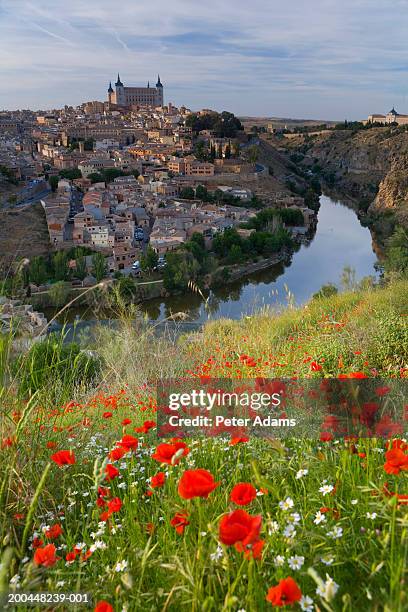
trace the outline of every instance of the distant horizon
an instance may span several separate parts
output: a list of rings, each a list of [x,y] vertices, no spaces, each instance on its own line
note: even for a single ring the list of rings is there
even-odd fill
[[[362,120],[372,113],[387,113],[393,105],[401,113],[408,112],[408,91],[405,76],[408,70],[407,52],[408,0],[395,0],[391,10],[388,0],[345,0],[340,4],[334,0],[312,0],[306,7],[303,0],[293,0],[285,5],[275,0],[253,0],[250,5],[242,0],[207,0],[206,4],[192,6],[187,0],[173,0],[171,7],[163,0],[152,0],[148,3],[123,0],[118,11],[109,0],[70,0],[69,5],[63,0],[0,0],[0,78],[3,85],[0,91],[0,108],[10,111],[19,109],[44,110],[78,105],[86,101],[106,99],[108,84],[119,72],[125,85],[144,86],[160,73],[165,89],[165,101],[195,109],[229,110],[239,116],[265,117],[271,116],[327,121]]]

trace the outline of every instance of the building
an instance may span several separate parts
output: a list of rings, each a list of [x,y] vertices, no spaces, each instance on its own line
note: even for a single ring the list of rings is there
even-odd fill
[[[399,114],[394,107],[385,115],[377,114],[373,114],[369,115],[366,123],[380,123],[389,124],[408,125],[408,115]]]
[[[108,102],[113,105],[122,106],[149,106],[156,107],[163,106],[164,100],[164,89],[159,76],[155,87],[151,87],[149,82],[146,87],[125,87],[120,78],[119,73],[115,85],[115,89],[113,89],[112,84],[109,84],[108,93]]]

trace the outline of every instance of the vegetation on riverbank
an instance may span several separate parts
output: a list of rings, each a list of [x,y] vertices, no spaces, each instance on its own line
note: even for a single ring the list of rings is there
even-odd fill
[[[51,338],[48,352],[36,347],[18,362],[6,337],[0,345],[1,403],[0,467],[3,476],[0,494],[1,590],[93,592],[95,610],[116,611],[162,610],[257,611],[293,603],[298,609],[357,610],[405,610],[408,600],[404,577],[408,550],[405,529],[406,482],[402,471],[408,460],[404,443],[394,443],[401,467],[389,473],[390,448],[379,440],[302,440],[190,439],[163,445],[155,438],[155,385],[158,378],[191,377],[198,381],[214,378],[371,376],[407,377],[408,331],[406,324],[407,281],[402,280],[386,286],[314,299],[304,307],[275,313],[268,311],[235,322],[227,320],[210,322],[201,333],[174,341],[165,336],[156,339],[153,329],[134,325],[132,313],[117,330],[101,329],[90,353],[69,352]],[[228,522],[235,525],[231,539],[225,530]]]

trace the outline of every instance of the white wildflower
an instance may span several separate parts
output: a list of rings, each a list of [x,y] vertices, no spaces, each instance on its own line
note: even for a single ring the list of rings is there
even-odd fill
[[[289,567],[293,570],[299,570],[303,566],[305,558],[302,556],[293,556],[288,559],[288,563]]]

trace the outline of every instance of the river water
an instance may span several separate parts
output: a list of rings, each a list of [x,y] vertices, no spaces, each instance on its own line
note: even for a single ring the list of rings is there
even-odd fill
[[[140,308],[152,322],[164,321],[176,313],[184,313],[183,329],[196,328],[209,319],[225,317],[235,319],[252,314],[262,307],[286,303],[288,299],[297,304],[301,304],[308,300],[323,284],[330,283],[339,284],[342,272],[345,266],[349,266],[355,270],[357,281],[365,276],[376,274],[374,267],[377,258],[373,249],[373,241],[369,229],[362,226],[355,211],[350,207],[323,194],[321,201],[316,232],[314,237],[309,244],[303,244],[287,264],[280,263],[268,269],[250,275],[236,282],[211,291],[206,302],[199,295],[189,292],[181,296],[157,299],[141,304]],[[69,318],[72,322],[73,318],[81,319],[78,328],[87,328],[95,322],[93,312],[82,310],[70,313]]]

